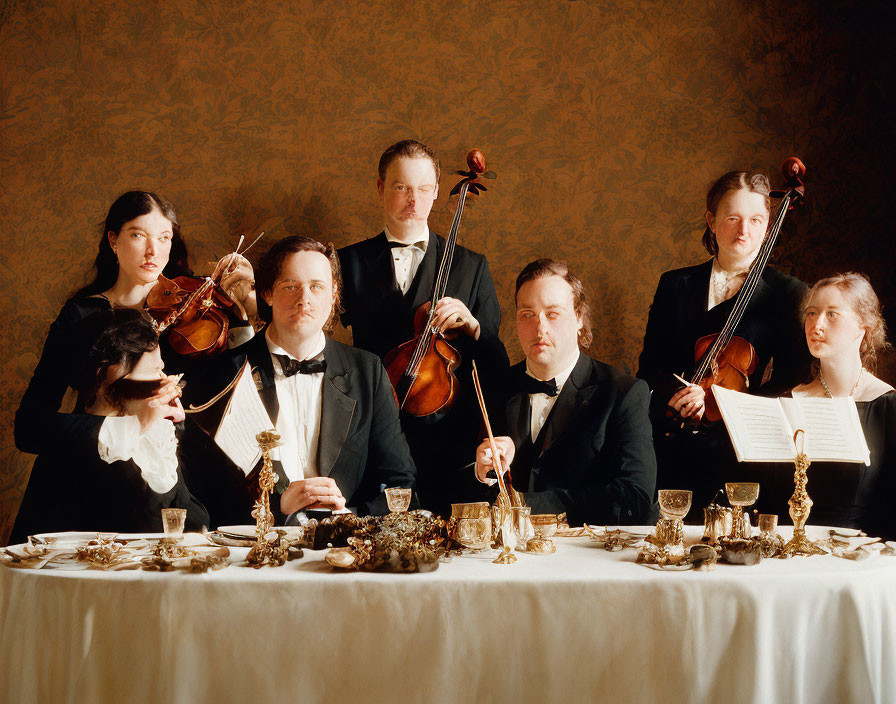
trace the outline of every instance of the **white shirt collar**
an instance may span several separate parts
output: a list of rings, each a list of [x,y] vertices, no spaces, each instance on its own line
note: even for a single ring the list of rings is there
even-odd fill
[[[275,354],[284,355],[290,358],[300,361],[292,354],[275,343],[270,336],[270,325],[265,332],[265,339],[269,350],[271,354]],[[306,359],[312,359],[322,353],[325,347],[326,337],[322,331],[318,335],[318,340],[314,347],[314,353],[309,355]]]
[[[427,229],[425,237],[420,241],[423,245],[418,245],[418,243],[412,243],[410,247],[416,247],[424,252],[427,250],[429,235],[429,229]],[[394,242],[402,244],[408,244],[403,241],[395,237],[389,230],[388,226],[384,226],[384,232],[388,242]]]
[[[581,350],[575,358],[571,365],[553,377],[557,386],[558,394],[569,377],[578,362],[581,355]],[[535,379],[539,379],[529,368],[528,360],[527,359],[526,368],[526,374]]]

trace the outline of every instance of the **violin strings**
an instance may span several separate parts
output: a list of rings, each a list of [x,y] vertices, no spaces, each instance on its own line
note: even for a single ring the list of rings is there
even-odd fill
[[[788,191],[782,199],[774,221],[761,246],[760,250],[736,299],[735,304],[722,330],[702,360],[693,376],[692,383],[696,383],[707,375],[710,367],[724,348],[729,342],[746,309],[759,282],[770,257],[788,209],[791,198]]]

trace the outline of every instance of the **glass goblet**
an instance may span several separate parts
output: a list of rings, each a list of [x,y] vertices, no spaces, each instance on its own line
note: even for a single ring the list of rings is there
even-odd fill
[[[731,537],[737,539],[749,537],[745,528],[743,507],[752,505],[758,498],[760,485],[757,483],[745,482],[731,482],[725,484],[725,488],[728,499],[733,511],[733,524]]]
[[[690,509],[692,501],[692,492],[688,490],[663,489],[658,491],[658,502],[661,516],[657,523],[656,530],[656,539],[661,546],[672,545],[683,545],[683,519]]]

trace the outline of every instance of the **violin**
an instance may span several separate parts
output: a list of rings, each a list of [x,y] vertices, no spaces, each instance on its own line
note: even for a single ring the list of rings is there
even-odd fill
[[[211,277],[198,277],[181,276],[170,279],[162,275],[147,296],[146,305],[149,313],[156,322],[159,334],[167,332],[169,345],[177,353],[190,359],[212,357],[227,347],[230,318],[240,319],[242,315],[240,307],[220,286],[221,280],[229,274],[237,264],[236,256],[219,260]],[[243,255],[265,234],[263,230],[242,253]],[[244,237],[240,237],[235,253],[239,253]]]
[[[690,383],[701,386],[705,391],[705,401],[704,420],[714,422],[722,418],[711,389],[714,384],[742,392],[749,388],[749,377],[756,371],[758,356],[750,342],[734,333],[755,291],[768,262],[786,216],[790,211],[803,204],[805,197],[805,188],[802,181],[807,169],[799,158],[789,157],[782,165],[782,173],[785,179],[785,189],[770,192],[770,196],[781,200],[774,222],[767,233],[752,264],[721,332],[701,338],[695,343],[695,358],[698,362]]]
[[[400,409],[413,416],[422,417],[449,409],[456,399],[458,384],[454,371],[461,362],[460,354],[433,325],[436,305],[444,297],[464,206],[468,193],[475,195],[488,189],[477,179],[486,171],[485,158],[481,150],[473,149],[467,154],[466,161],[470,171],[457,171],[463,178],[452,190],[450,195],[458,194],[458,201],[434,285],[431,299],[417,310],[414,317],[414,338],[398,346],[384,357],[384,365],[395,390]]]

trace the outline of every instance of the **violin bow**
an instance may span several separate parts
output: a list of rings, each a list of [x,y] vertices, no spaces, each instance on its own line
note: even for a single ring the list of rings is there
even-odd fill
[[[480,382],[478,371],[475,360],[472,360],[472,375],[475,391],[482,415],[492,453],[492,459],[498,479],[499,489],[499,495],[504,497],[507,502],[507,507],[511,506],[510,496],[503,478],[504,470],[503,464],[500,457],[490,423]]]

